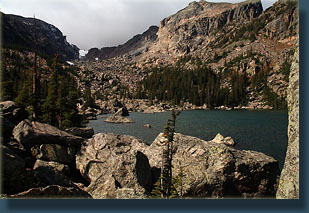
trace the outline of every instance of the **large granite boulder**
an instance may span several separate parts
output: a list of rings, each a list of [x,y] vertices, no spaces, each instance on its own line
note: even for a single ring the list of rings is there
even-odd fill
[[[75,156],[76,152],[76,148],[75,150],[74,147],[69,147],[61,146],[57,144],[43,144],[41,145],[37,145],[31,148],[32,154],[36,159],[39,159],[49,161],[53,161],[65,164],[70,164],[73,160]]]
[[[37,160],[33,168],[34,172],[39,179],[44,183],[47,185],[53,185],[68,186],[72,186],[73,183],[67,175],[69,175],[70,171],[69,167],[67,165],[61,164],[57,162],[38,160]]]
[[[85,190],[91,194],[93,198],[144,198],[150,191],[152,183],[151,169],[147,157],[141,152],[138,150],[143,150],[147,147],[146,143],[131,136],[108,134],[101,134],[103,133],[95,135],[92,139],[87,140],[83,145],[80,152],[76,157],[76,164],[77,168],[90,184]]]
[[[23,199],[26,198],[38,198],[42,199],[43,198],[54,199],[65,198],[76,199],[80,199],[91,198],[91,196],[86,192],[75,186],[69,187],[65,187],[57,185],[51,185],[44,187],[32,188],[27,191],[23,192],[13,195],[9,196],[9,198]]]
[[[13,136],[23,147],[27,148],[31,148],[32,146],[44,144],[54,144],[74,146],[79,147],[84,139],[80,137],[75,136],[50,125],[37,122],[32,122],[26,119],[18,124],[13,131]]]
[[[181,171],[184,175],[182,178],[182,186],[176,186],[179,193],[184,196],[195,197],[210,197],[214,198],[225,197],[257,197],[274,196],[277,188],[277,180],[280,172],[278,162],[273,158],[259,152],[251,151],[237,150],[225,145],[212,142],[207,142],[200,139],[176,133],[174,143],[174,154],[172,163],[173,167],[173,177],[179,177]],[[150,152],[145,154],[149,157],[151,167],[161,168],[160,162],[163,142],[166,140],[161,133],[150,146]]]
[[[289,81],[288,93],[287,97],[289,114],[288,139],[289,138],[288,146],[283,170],[282,170],[278,189],[276,197],[280,199],[295,199],[299,198],[299,48],[296,48],[295,54],[291,69]]]

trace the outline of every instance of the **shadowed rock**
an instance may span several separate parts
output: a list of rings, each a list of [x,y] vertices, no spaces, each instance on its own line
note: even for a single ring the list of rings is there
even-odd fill
[[[84,139],[80,137],[75,136],[68,133],[50,125],[37,122],[32,122],[29,120],[25,120],[21,122],[14,128],[13,133],[14,138],[23,146],[26,148],[30,148],[35,145],[48,144],[52,144],[67,145],[74,146],[78,147]]]
[[[76,199],[80,198],[84,199],[87,198],[91,198],[91,196],[86,192],[82,190],[75,186],[71,187],[66,187],[55,185],[51,185],[46,187],[32,188],[27,191],[17,194],[9,196],[9,198],[18,198],[22,199],[27,198],[42,198],[53,199],[58,198],[56,199],[63,198],[67,198]]]

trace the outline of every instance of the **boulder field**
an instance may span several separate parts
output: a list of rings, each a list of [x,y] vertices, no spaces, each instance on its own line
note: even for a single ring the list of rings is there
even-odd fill
[[[161,132],[150,146],[144,141],[132,136],[107,133],[99,133],[89,138],[89,133],[85,138],[71,134],[72,132],[79,133],[84,129],[67,132],[45,124],[23,120],[13,129],[13,136],[2,145],[1,150],[3,154],[3,196],[12,198],[37,197],[46,197],[93,198],[97,199],[114,198],[120,199],[137,198],[151,198],[155,183],[159,180],[161,168],[162,151],[165,138]],[[181,178],[181,184],[174,185],[178,195],[187,198],[257,198],[274,197],[277,189],[280,172],[277,160],[262,153],[251,151],[239,150],[218,141],[205,141],[197,138],[176,133],[173,144],[173,176],[177,179]],[[226,138],[220,136],[224,143]],[[91,132],[88,128],[87,132]]]

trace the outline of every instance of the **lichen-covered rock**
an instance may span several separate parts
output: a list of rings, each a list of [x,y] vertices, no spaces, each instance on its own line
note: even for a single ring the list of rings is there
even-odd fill
[[[32,188],[27,191],[23,192],[13,195],[9,196],[9,198],[23,199],[28,198],[40,198],[49,199],[55,199],[65,198],[76,199],[81,198],[79,199],[91,198],[91,196],[86,192],[75,186],[70,187],[66,187],[55,185],[48,185],[50,186],[36,188]]]
[[[13,136],[20,144],[26,148],[30,148],[35,145],[46,144],[54,144],[74,146],[78,147],[84,139],[80,137],[72,135],[68,133],[50,125],[37,122],[32,122],[26,119],[18,124],[13,131]]]
[[[277,189],[277,181],[280,173],[278,161],[262,153],[251,151],[247,151],[237,150],[225,145],[212,142],[207,142],[197,138],[176,133],[174,142],[173,171],[173,176],[176,177],[182,172],[185,176],[182,180],[182,195],[191,197],[210,197],[214,198],[223,197],[261,197],[274,196]],[[162,144],[164,140],[163,134],[160,134],[150,147],[151,151],[147,154],[153,167],[160,168],[160,156]],[[178,193],[180,193],[181,187],[177,186]]]
[[[276,197],[280,199],[292,199],[299,198],[299,48],[297,48],[295,52],[294,59],[291,68],[288,91],[287,100],[288,100],[289,118],[288,135],[289,139],[286,157],[283,170],[282,170],[278,189]]]
[[[76,164],[77,168],[80,172],[90,183],[86,190],[88,192],[95,198],[116,198],[122,195],[124,189],[130,189],[130,197],[143,198],[148,194],[149,194],[152,182],[151,169],[147,158],[143,153],[139,151],[144,149],[148,146],[142,141],[130,136],[110,134],[103,134],[101,133],[86,141],[83,145],[80,152],[76,157]]]

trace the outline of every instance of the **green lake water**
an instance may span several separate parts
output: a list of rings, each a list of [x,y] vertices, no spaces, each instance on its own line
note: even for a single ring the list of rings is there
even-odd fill
[[[287,111],[260,110],[256,111],[244,110],[234,110],[230,111],[214,110],[195,110],[193,111],[183,111],[177,119],[176,124],[176,132],[200,138],[206,140],[210,140],[214,138],[217,133],[221,133],[224,137],[231,136],[237,144],[234,148],[242,150],[252,150],[262,152],[273,157],[279,161],[280,170],[283,167],[288,140],[287,133],[288,119],[288,115]],[[114,124],[103,122],[108,115],[89,122],[88,126],[93,127],[96,133],[111,133],[131,135],[144,140],[150,145],[158,134],[163,131],[165,125],[171,114],[169,111],[164,113],[147,114],[141,113],[130,113],[130,117],[136,122],[133,124]],[[153,128],[147,128],[143,126],[149,123]]]

